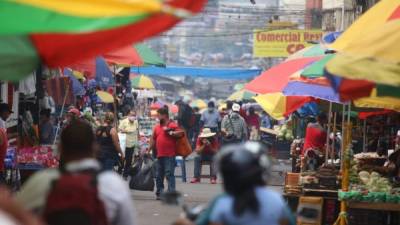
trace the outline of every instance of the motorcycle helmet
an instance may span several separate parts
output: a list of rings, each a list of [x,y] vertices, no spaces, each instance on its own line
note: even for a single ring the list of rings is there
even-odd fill
[[[225,190],[229,192],[230,186],[233,185],[237,188],[247,188],[251,186],[265,185],[269,177],[271,162],[267,155],[267,147],[259,142],[246,142],[242,144],[227,145],[221,149],[217,156],[217,164],[224,181]]]

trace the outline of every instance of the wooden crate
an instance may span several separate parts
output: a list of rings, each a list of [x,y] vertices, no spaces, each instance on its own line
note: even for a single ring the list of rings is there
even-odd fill
[[[300,177],[300,173],[294,173],[288,172],[287,174],[286,172],[285,181],[285,186],[298,186],[299,184]]]

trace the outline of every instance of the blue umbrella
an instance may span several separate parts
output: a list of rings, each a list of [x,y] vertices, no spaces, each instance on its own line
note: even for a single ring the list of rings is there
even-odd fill
[[[98,85],[104,89],[106,89],[109,87],[114,86],[114,78],[105,60],[101,57],[97,57],[96,60],[96,78],[95,78]]]
[[[86,91],[83,86],[76,78],[72,73],[73,72],[69,69],[64,69],[64,75],[66,75],[70,78],[72,82],[72,86],[73,94],[76,96],[81,96],[85,95]]]

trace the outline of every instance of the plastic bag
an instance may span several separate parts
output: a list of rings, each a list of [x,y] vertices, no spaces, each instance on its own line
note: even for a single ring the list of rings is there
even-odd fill
[[[130,188],[135,190],[146,191],[153,191],[155,186],[154,179],[153,169],[154,163],[153,159],[150,156],[146,155],[138,158],[134,164],[131,171],[131,175],[132,177],[129,184]]]

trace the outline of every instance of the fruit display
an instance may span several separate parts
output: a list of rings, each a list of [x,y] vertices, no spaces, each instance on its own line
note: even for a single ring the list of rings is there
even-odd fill
[[[279,140],[283,140],[292,141],[294,138],[293,132],[292,128],[289,123],[284,124],[279,126],[274,126],[274,130],[277,134],[278,141]]]
[[[42,167],[49,168],[54,168],[58,167],[59,163],[58,159],[54,156],[53,151],[50,146],[36,146],[34,147],[30,147],[19,149],[17,152],[17,160],[18,164],[23,164],[38,165]]]

